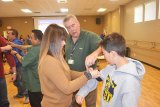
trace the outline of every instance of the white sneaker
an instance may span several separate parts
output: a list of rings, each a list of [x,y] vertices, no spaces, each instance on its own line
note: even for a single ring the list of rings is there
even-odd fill
[[[29,97],[25,97],[24,104],[28,104],[29,102]]]

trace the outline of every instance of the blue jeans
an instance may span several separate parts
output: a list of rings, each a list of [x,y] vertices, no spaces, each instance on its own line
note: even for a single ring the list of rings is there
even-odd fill
[[[7,87],[5,78],[1,78],[0,76],[0,107],[9,107],[9,104],[7,92]]]
[[[26,92],[26,90],[22,83],[22,67],[16,67],[17,72],[16,76],[16,80],[14,81],[14,85],[17,87],[18,93],[16,94],[21,95],[23,96]]]

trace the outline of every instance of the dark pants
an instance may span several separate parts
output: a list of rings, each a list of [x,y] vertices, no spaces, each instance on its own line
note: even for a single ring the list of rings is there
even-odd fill
[[[28,91],[29,99],[31,107],[41,107],[41,103],[43,96],[41,92],[32,92]]]
[[[22,96],[27,93],[25,88],[22,83],[22,67],[17,67],[16,70],[17,70],[16,79],[14,82],[14,84],[17,88],[18,92],[17,94],[19,95],[23,95]]]
[[[96,107],[97,91],[97,89],[94,90],[88,94],[85,98],[86,107]],[[75,99],[75,95],[76,95],[78,91],[74,93],[73,94],[72,102],[70,107],[81,107],[81,105],[77,104]]]
[[[0,78],[0,107],[9,107],[9,103],[7,93],[7,87],[5,78]]]

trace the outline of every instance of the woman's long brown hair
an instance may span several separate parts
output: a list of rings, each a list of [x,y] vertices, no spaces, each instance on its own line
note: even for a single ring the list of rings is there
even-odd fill
[[[68,35],[66,31],[63,27],[61,27],[56,24],[52,24],[50,25],[49,25],[46,29],[43,37],[41,43],[40,53],[39,60],[39,64],[38,68],[39,68],[44,59],[44,57],[48,54],[54,57],[58,60],[59,60],[61,64],[62,64],[65,69],[65,70],[69,71],[69,68],[63,56],[63,52],[61,48],[62,48],[61,43],[61,41],[66,39],[67,35]]]

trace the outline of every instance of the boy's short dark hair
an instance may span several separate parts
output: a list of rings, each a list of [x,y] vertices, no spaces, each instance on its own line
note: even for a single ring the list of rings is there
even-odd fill
[[[102,48],[103,48],[108,52],[113,51],[117,52],[120,56],[124,57],[126,52],[126,49],[125,40],[123,36],[120,34],[115,32],[113,33],[112,33],[106,36],[102,42],[101,41],[100,46],[102,46]]]
[[[32,34],[33,32],[34,34],[35,39],[37,39],[41,41],[42,39],[43,34],[41,30],[40,30],[34,29],[36,30],[32,30]]]

